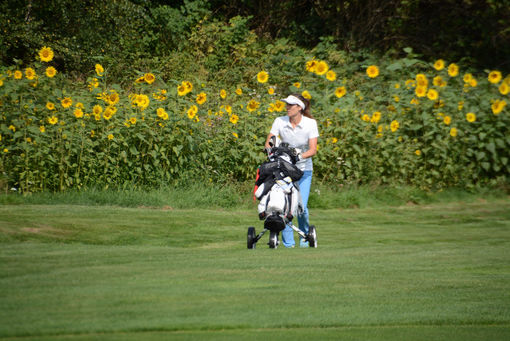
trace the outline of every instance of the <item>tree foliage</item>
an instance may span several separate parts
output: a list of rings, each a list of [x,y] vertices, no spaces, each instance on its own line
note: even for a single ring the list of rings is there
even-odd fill
[[[219,50],[218,58],[222,58],[228,48],[217,44],[235,43],[246,37],[239,34],[230,41],[214,41],[214,37],[229,27],[234,27],[233,18],[240,17],[250,21],[241,23],[265,40],[288,39],[305,48],[313,48],[325,37],[331,37],[336,47],[352,53],[363,50],[382,53],[393,52],[398,55],[403,47],[410,46],[427,60],[440,57],[451,60],[464,60],[471,65],[510,70],[510,0],[390,0],[386,1],[366,0],[233,0],[225,1],[213,0],[151,1],[147,0],[85,1],[58,0],[46,1],[7,0],[0,3],[0,24],[2,28],[0,59],[4,65],[10,65],[15,60],[30,61],[34,50],[43,45],[52,45],[61,57],[61,69],[83,73],[97,58],[106,58],[117,62],[120,71],[126,66],[156,57],[167,57],[178,51],[196,52],[197,41],[192,39],[194,33],[209,34],[203,42],[214,42]],[[216,27],[203,25],[213,23]]]

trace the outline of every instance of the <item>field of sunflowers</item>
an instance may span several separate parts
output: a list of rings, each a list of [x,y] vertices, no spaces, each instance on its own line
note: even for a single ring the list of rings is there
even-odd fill
[[[0,181],[3,191],[15,190],[23,193],[88,188],[144,188],[190,182],[206,182],[254,181],[257,166],[264,161],[263,144],[274,118],[285,114],[285,104],[279,100],[291,93],[299,93],[312,100],[312,113],[318,122],[320,134],[318,154],[314,158],[315,181],[334,184],[407,184],[428,189],[439,189],[450,186],[468,187],[482,184],[507,182],[510,172],[510,112],[509,107],[510,77],[497,70],[464,70],[454,62],[439,59],[431,64],[412,56],[396,60],[366,60],[341,67],[339,62],[307,56],[278,59],[279,63],[261,68],[221,85],[194,77],[187,79],[166,79],[161,73],[153,71],[139,72],[129,86],[114,83],[108,76],[108,65],[91,65],[88,79],[73,81],[54,64],[55,53],[51,47],[41,47],[30,66],[14,65],[0,69]]]

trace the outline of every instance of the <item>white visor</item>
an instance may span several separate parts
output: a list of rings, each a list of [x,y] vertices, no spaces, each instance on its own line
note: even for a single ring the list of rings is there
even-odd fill
[[[299,105],[304,111],[306,107],[304,103],[298,98],[292,95],[290,95],[286,98],[281,100],[284,102],[291,105]]]

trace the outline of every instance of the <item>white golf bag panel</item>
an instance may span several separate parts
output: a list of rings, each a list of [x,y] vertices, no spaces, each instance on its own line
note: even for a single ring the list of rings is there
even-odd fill
[[[303,207],[301,197],[299,190],[295,187],[290,178],[287,178],[283,180],[277,180],[275,184],[272,186],[270,191],[261,198],[256,195],[264,192],[263,185],[259,188],[255,194],[260,200],[258,207],[259,215],[264,212],[266,217],[274,213],[274,214],[281,215],[285,217],[293,217],[302,213]]]

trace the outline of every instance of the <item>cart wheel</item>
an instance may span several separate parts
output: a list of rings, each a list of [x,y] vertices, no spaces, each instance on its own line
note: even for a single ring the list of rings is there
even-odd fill
[[[313,248],[317,248],[317,234],[316,229],[314,225],[311,225],[309,228],[309,232],[308,236],[309,246]]]
[[[278,233],[276,232],[270,231],[269,243],[269,247],[272,248],[276,249],[278,245]]]
[[[247,248],[250,249],[254,249],[256,246],[255,240],[256,236],[255,228],[254,227],[250,227],[248,228],[247,237]]]

